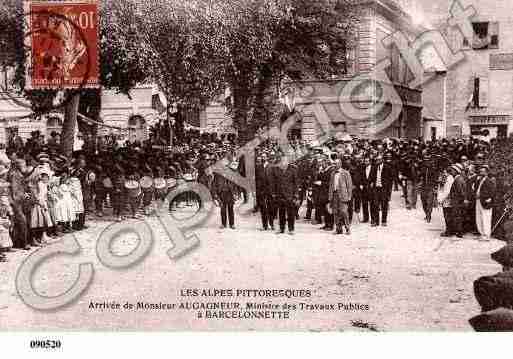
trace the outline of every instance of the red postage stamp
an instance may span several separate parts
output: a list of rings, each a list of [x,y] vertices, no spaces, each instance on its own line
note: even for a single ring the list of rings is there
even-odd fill
[[[26,89],[63,89],[94,88],[99,87],[99,23],[98,0],[76,0],[54,1],[25,0],[24,5],[26,19],[25,32],[25,44],[27,52],[26,77]]]

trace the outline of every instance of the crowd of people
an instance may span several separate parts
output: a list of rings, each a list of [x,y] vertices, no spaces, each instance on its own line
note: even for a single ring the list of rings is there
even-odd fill
[[[353,221],[375,227],[389,224],[389,205],[393,191],[400,191],[407,211],[416,209],[419,196],[426,222],[431,222],[433,209],[442,206],[446,225],[444,236],[462,237],[465,233],[474,233],[487,241],[494,233],[494,228],[508,209],[509,179],[512,174],[506,164],[512,155],[512,140],[506,139],[489,143],[472,138],[430,141],[401,139],[365,140],[345,135],[325,144],[295,140],[284,144],[272,139],[264,139],[255,152],[255,174],[254,211],[260,213],[262,230],[276,230],[277,234],[287,233],[294,235],[296,221],[301,217],[325,231],[333,231],[338,235],[350,235]],[[86,218],[93,216],[118,221],[154,214],[154,201],[163,201],[170,191],[185,182],[198,182],[208,188],[219,209],[221,228],[236,229],[234,204],[239,200],[246,202],[250,200],[248,190],[238,186],[226,176],[214,173],[212,165],[220,163],[230,171],[246,176],[246,163],[235,155],[238,144],[234,135],[188,133],[179,146],[167,147],[152,134],[148,140],[120,143],[107,136],[98,141],[89,141],[69,159],[61,155],[58,136],[53,134],[47,142],[37,131],[26,142],[20,139],[10,143],[0,154],[0,260],[7,260],[5,253],[13,249],[27,250],[45,245],[53,237],[86,229]],[[188,206],[202,205],[200,197],[191,191],[176,197],[170,205],[171,211]]]
[[[441,206],[447,228],[441,236],[460,238],[467,233],[478,235],[482,240],[490,240],[494,228],[505,211],[505,194],[510,192],[504,163],[496,162],[493,154],[499,150],[506,154],[512,151],[510,140],[487,142],[471,138],[463,139],[427,141],[417,140],[359,140],[348,137],[324,146],[305,146],[299,160],[291,163],[290,158],[297,158],[297,149],[284,156],[278,151],[263,149],[257,158],[257,202],[261,213],[263,230],[274,229],[274,220],[279,217],[279,233],[287,232],[294,234],[295,220],[300,218],[299,210],[304,203],[306,211],[304,219],[321,225],[320,229],[338,234],[350,234],[354,216],[358,214],[359,222],[373,227],[387,226],[389,219],[389,205],[393,191],[400,191],[407,211],[416,209],[419,197],[426,222],[431,223],[434,208]]]

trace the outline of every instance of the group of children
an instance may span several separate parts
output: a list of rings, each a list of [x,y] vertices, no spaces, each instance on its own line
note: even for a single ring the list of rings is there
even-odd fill
[[[60,168],[55,171],[50,165],[50,160],[47,154],[40,154],[37,159],[39,163],[35,166],[27,166],[24,160],[16,160],[16,163],[0,163],[0,261],[6,261],[5,252],[10,251],[12,247],[28,250],[32,247],[40,247],[48,242],[48,237],[56,237],[63,233],[69,233],[75,230],[83,229],[79,222],[80,215],[84,213],[84,207],[81,181],[74,173],[72,168]],[[13,171],[19,171],[23,179],[23,187],[13,186],[12,182],[16,180],[12,174]],[[20,221],[20,216],[16,214],[13,207],[20,206],[25,220]],[[26,193],[13,196],[11,192],[15,188]],[[22,235],[27,235],[26,240],[22,241],[16,239]],[[17,201],[12,198],[21,198],[21,201]],[[26,227],[20,229],[20,225]]]

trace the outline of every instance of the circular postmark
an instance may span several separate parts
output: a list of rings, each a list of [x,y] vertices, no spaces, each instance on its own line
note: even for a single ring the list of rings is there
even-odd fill
[[[90,34],[98,30],[98,11],[85,11],[81,12],[80,8],[74,8],[72,3],[33,3],[28,2],[25,6],[23,18],[23,49],[26,63],[17,66],[24,66],[25,82],[25,91],[29,91],[32,97],[41,97],[41,101],[37,101],[37,105],[22,95],[23,90],[15,87],[15,69],[6,75],[0,83],[0,89],[3,97],[18,106],[35,110],[39,113],[48,113],[52,111],[61,109],[72,99],[74,94],[88,87],[96,87],[99,81],[91,75],[98,76],[98,52],[97,35],[92,42]],[[42,91],[39,95],[35,91]]]

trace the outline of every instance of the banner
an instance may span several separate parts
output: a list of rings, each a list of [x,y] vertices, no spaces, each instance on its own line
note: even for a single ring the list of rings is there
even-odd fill
[[[27,89],[65,89],[98,88],[99,84],[99,17],[98,0],[77,0],[53,1],[24,0],[24,8],[26,20],[25,35],[25,44],[28,51],[26,67],[26,83]]]

